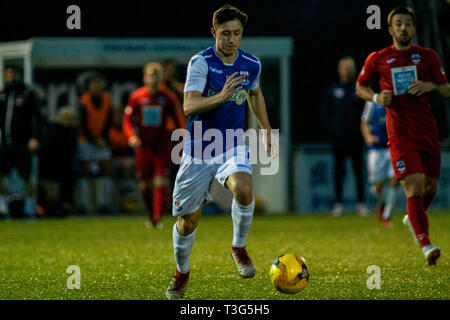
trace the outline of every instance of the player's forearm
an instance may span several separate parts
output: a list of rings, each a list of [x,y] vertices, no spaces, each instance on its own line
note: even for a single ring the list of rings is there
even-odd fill
[[[136,135],[135,130],[134,132],[132,121],[131,122],[132,107],[128,106],[127,106],[125,110],[125,115],[124,113],[122,125],[123,131],[128,139],[131,137]]]
[[[207,97],[199,96],[190,96],[186,97],[183,106],[183,110],[186,116],[196,115],[207,111],[212,109],[217,106],[225,102],[224,98],[219,94]]]
[[[265,100],[260,90],[258,92],[254,94],[250,93],[249,98],[249,107],[252,113],[256,119],[261,129],[271,130],[270,124],[268,118]]]
[[[373,101],[373,99],[375,92],[369,87],[360,85],[359,83],[356,83],[356,94],[362,99],[366,101]]]
[[[360,125],[361,132],[365,142],[368,143],[371,135],[370,130],[370,128],[366,121],[362,121]]]
[[[437,91],[439,95],[445,99],[449,98],[450,96],[450,84],[448,83],[441,85],[435,85],[435,91]]]

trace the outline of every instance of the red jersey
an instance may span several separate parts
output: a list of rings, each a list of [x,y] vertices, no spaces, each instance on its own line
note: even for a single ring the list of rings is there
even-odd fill
[[[443,70],[438,56],[434,50],[416,45],[412,45],[408,50],[399,51],[392,45],[388,47],[372,53],[368,56],[356,82],[363,86],[372,86],[377,79],[379,82],[381,91],[386,90],[393,90],[392,104],[386,107],[386,124],[389,140],[403,137],[407,137],[417,140],[424,136],[428,136],[432,135],[438,138],[438,132],[436,121],[431,111],[427,95],[416,96],[404,92],[412,81],[417,80],[432,82],[438,85],[447,83],[447,79]]]
[[[130,96],[128,104],[125,110],[123,121],[123,128],[126,135],[129,138],[134,135],[139,136],[142,141],[143,146],[150,146],[155,149],[159,149],[159,147],[165,147],[169,145],[169,135],[166,127],[168,119],[171,119],[178,124],[177,118],[175,114],[176,109],[176,98],[168,93],[159,90],[155,93],[150,93],[149,88],[145,86],[134,91]]]

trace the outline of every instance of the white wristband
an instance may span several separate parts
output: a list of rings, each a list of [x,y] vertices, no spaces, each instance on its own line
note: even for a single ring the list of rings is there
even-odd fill
[[[377,104],[377,100],[378,94],[374,94],[373,97],[372,101]]]

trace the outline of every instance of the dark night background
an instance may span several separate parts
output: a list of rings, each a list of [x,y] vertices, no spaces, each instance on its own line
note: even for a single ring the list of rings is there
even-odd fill
[[[210,1],[206,2],[190,1],[133,1],[86,2],[74,1],[46,2],[0,1],[0,41],[24,40],[33,37],[49,37],[53,36],[76,37],[210,37],[210,30],[212,13],[223,4],[228,3],[235,5],[250,16],[243,36],[293,36],[295,43],[294,54],[292,58],[292,133],[293,143],[327,140],[326,131],[319,118],[320,103],[325,90],[328,85],[337,80],[336,67],[337,60],[344,55],[352,55],[356,59],[358,72],[369,52],[391,45],[392,40],[387,31],[386,16],[391,9],[399,5],[405,5],[408,1],[343,0],[339,1],[323,0],[283,1]],[[447,73],[450,60],[448,47],[450,7],[450,1],[436,0],[444,55],[441,59],[445,66]],[[411,1],[418,16],[418,25],[417,29],[419,44],[422,44],[422,25],[429,22],[428,5],[427,0]],[[66,25],[66,8],[73,3],[81,7],[81,30],[67,30]],[[366,12],[367,6],[376,4],[381,8],[382,20],[381,30],[368,30],[365,22],[369,16]],[[446,118],[444,107],[439,107],[438,112]],[[433,38],[430,46],[435,49]],[[440,125],[446,129],[446,122]]]

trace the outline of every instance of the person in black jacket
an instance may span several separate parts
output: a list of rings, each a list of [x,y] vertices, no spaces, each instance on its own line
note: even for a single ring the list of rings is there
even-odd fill
[[[339,59],[338,66],[339,81],[329,87],[323,100],[322,113],[322,118],[325,125],[332,135],[332,141],[334,161],[334,172],[335,204],[331,212],[333,216],[338,216],[342,214],[343,210],[343,182],[345,175],[345,165],[347,156],[351,158],[357,189],[357,204],[356,209],[360,215],[365,216],[368,214],[368,209],[365,203],[365,195],[363,173],[363,142],[360,130],[360,126],[361,116],[364,105],[364,101],[359,98],[355,92],[355,84],[356,66],[353,58],[349,56]]]
[[[0,205],[0,213],[7,214],[8,208],[6,197],[7,192],[5,182],[5,176],[9,174],[14,166],[25,182],[25,206],[24,210],[27,215],[34,215],[36,204],[35,197],[35,187],[31,178],[32,168],[32,155],[37,149],[39,145],[38,139],[41,121],[39,104],[36,95],[29,89],[25,85],[21,80],[21,75],[19,69],[15,67],[7,66],[4,71],[5,88],[0,93]]]
[[[78,126],[78,121],[73,107],[69,106],[65,106],[58,109],[55,121],[49,123],[44,133],[43,132],[39,152],[39,171],[38,194],[38,212],[41,217],[49,217],[54,216],[63,217],[73,212],[73,197],[76,178],[77,163],[76,158]]]

